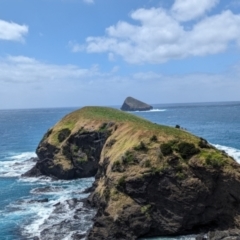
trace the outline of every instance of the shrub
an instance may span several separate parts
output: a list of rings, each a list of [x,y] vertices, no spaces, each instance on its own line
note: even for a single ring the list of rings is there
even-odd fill
[[[182,143],[178,144],[178,150],[180,154],[183,157],[181,158],[187,159],[191,158],[194,155],[200,152],[198,148],[196,148],[194,144],[186,142],[180,142]]]
[[[88,160],[87,156],[80,156],[82,157],[78,157],[77,160],[79,163],[84,163],[88,161]]]
[[[70,135],[71,131],[67,128],[63,129],[59,132],[58,137],[58,141],[61,143],[62,142]]]
[[[149,168],[151,167],[151,163],[150,160],[146,160],[144,164],[144,167]]]
[[[215,154],[211,155],[213,154],[209,154],[206,158],[205,162],[206,162],[207,165],[217,168],[219,168],[223,166],[224,166],[225,162],[225,160],[219,155]]]
[[[119,167],[121,164],[119,160],[116,161],[112,164],[116,166]]]
[[[151,174],[154,175],[159,175],[165,172],[168,168],[168,166],[166,165],[162,165],[164,166],[156,167],[151,167]]]
[[[107,125],[109,124],[106,123],[104,123],[100,126],[99,131],[101,131],[102,132],[107,130]]]
[[[118,181],[117,187],[123,188],[124,186],[125,188],[126,180],[126,176],[122,176]]]
[[[187,176],[183,173],[179,171],[179,172],[176,173],[176,176],[181,180],[185,179],[186,177]]]
[[[114,162],[112,166],[112,171],[115,172],[122,172],[124,170],[121,165],[121,162],[118,160]]]
[[[105,187],[107,188],[105,188],[103,193],[106,200],[108,201],[110,197],[110,192],[109,188]]]
[[[79,149],[79,147],[77,145],[73,144],[71,146],[71,151],[77,153]]]
[[[170,143],[165,143],[161,144],[160,148],[163,155],[165,156],[169,155],[173,153],[172,146],[172,144]]]
[[[141,141],[139,145],[134,147],[134,150],[139,151],[147,151],[148,149],[146,145]]]
[[[149,204],[147,205],[145,205],[141,207],[141,213],[146,214],[147,212],[148,214],[151,208],[151,205]]]
[[[130,164],[134,162],[134,156],[132,152],[128,151],[127,151],[124,156],[123,155],[122,161],[124,165]]]
[[[156,141],[158,140],[156,135],[153,135],[150,139],[150,141],[154,142],[158,142]]]

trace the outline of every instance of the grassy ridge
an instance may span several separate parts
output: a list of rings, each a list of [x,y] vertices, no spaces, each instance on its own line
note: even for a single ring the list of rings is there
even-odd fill
[[[183,138],[187,140],[196,142],[197,138],[191,134],[185,131],[174,128],[153,123],[147,120],[130,113],[125,112],[115,109],[107,107],[84,107],[69,114],[62,119],[55,127],[58,129],[68,128],[73,131],[75,125],[79,125],[77,123],[82,121],[83,119],[91,121],[109,122],[122,123],[126,123],[131,124],[133,128],[138,129],[146,130],[155,134],[161,134],[171,136],[175,138]]]

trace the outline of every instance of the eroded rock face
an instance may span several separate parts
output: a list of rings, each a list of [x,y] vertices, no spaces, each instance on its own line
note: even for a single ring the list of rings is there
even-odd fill
[[[124,181],[113,181],[113,175],[105,173],[108,171],[103,169],[98,174],[101,187],[104,183],[105,189],[102,195],[95,191],[89,196],[89,202],[98,209],[94,224],[88,236],[88,240],[103,239],[137,239],[141,237],[168,236],[206,232],[210,230],[225,230],[239,228],[240,204],[240,177],[223,171],[219,168],[210,168],[196,164],[194,157],[189,163],[189,168],[186,173],[186,177],[178,176],[178,165],[173,161],[169,167],[161,172],[150,172],[145,174],[140,177],[134,177],[134,174],[130,175],[125,175]],[[116,211],[112,210],[117,203],[123,206]],[[224,238],[210,237],[207,239],[226,239]],[[235,167],[239,170],[239,166],[236,163]]]
[[[109,135],[107,128],[105,131],[84,131],[82,130],[78,132],[73,134],[69,134],[63,138],[62,132],[59,133],[61,140],[62,144],[58,147],[51,144],[47,141],[47,137],[45,136],[37,148],[36,152],[39,159],[33,169],[24,174],[24,176],[35,176],[44,175],[59,179],[74,179],[79,178],[90,177],[94,176],[97,172],[98,168],[98,163],[100,159],[101,151]]]
[[[127,97],[124,102],[121,108],[121,110],[126,111],[147,111],[153,109],[153,107],[143,102],[131,97]]]

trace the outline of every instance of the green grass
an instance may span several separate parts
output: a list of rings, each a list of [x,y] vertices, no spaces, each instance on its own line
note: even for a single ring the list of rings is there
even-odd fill
[[[92,106],[90,107],[85,107],[75,111],[69,114],[58,123],[60,123],[64,125],[64,127],[67,127],[71,130],[76,122],[81,118],[83,118],[91,120],[112,121],[119,122],[126,122],[131,123],[137,128],[139,127],[144,128],[148,130],[158,131],[162,131],[166,134],[168,134],[173,135],[178,137],[183,136],[185,136],[185,138],[192,138],[192,135],[187,132],[174,128],[166,126],[156,124],[137,116],[133,114],[118,110],[113,108],[105,107],[96,107]]]
[[[211,150],[213,151],[203,151],[199,154],[201,158],[203,158],[205,159],[205,163],[206,165],[214,167],[214,168],[223,167],[227,162],[226,156],[223,155],[221,151],[215,150]]]
[[[186,178],[187,176],[183,173],[181,172],[177,172],[176,175],[178,178],[182,180]]]
[[[145,205],[141,207],[141,213],[145,214],[149,212],[151,208],[151,205],[149,204],[147,205]]]
[[[76,160],[80,163],[83,163],[88,161],[87,156],[83,157],[76,158],[78,159]]]
[[[153,123],[147,120],[130,113],[107,107],[92,107],[85,107],[75,111],[67,115],[54,126],[52,133],[48,138],[50,143],[56,146],[60,146],[60,142],[58,138],[59,131],[63,129],[69,129],[73,133],[83,129],[83,124],[86,129],[88,128],[87,123],[90,126],[98,125],[98,129],[95,130],[102,132],[106,130],[108,123],[112,122],[115,123],[114,129],[117,131],[120,124],[126,124],[126,135],[133,134],[137,133],[136,138],[131,142],[137,147],[139,136],[143,141],[149,141],[153,144],[156,144],[158,140],[159,142],[173,139],[177,140],[193,142],[196,144],[199,142],[199,138],[185,131],[171,127],[161,125]],[[147,148],[143,149],[141,144],[139,150],[147,151]],[[141,133],[145,137],[140,137]],[[129,140],[126,140],[127,142],[131,144]]]

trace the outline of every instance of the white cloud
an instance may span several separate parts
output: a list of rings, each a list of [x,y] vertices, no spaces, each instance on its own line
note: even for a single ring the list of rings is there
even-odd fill
[[[201,16],[211,9],[215,6],[216,6],[219,1],[220,0],[200,0],[202,1],[196,0],[176,0],[173,5],[171,10],[173,15],[177,20],[182,21],[186,21],[194,19]]]
[[[93,4],[94,2],[94,0],[84,0],[82,1],[88,4]]]
[[[145,9],[141,8],[131,13],[130,17],[140,23],[138,24],[131,24],[124,21],[120,21],[115,25],[111,26],[106,29],[106,35],[101,37],[88,37],[86,40],[86,46],[85,48],[88,53],[96,53],[107,52],[109,55],[109,60],[113,60],[113,56],[120,56],[126,61],[133,64],[150,63],[162,63],[172,59],[179,59],[194,56],[201,56],[223,52],[228,48],[229,44],[235,43],[240,44],[240,14],[235,14],[228,10],[221,13],[205,17],[201,19],[191,26],[191,29],[185,29],[183,25],[172,16],[170,12],[162,8],[157,8]]]
[[[83,69],[77,66],[73,65],[59,65],[49,64],[35,60],[35,59],[22,56],[9,56],[6,58],[0,58],[0,82],[6,82],[29,83],[34,83],[54,81],[60,81],[81,80],[85,80],[94,76],[98,76],[99,74],[98,68],[95,66],[89,69]]]
[[[69,41],[68,45],[70,48],[72,52],[77,53],[75,52],[80,52],[84,51],[85,47],[84,45],[81,45],[77,43],[74,41]]]
[[[16,23],[12,22],[8,22],[0,19],[0,38],[1,40],[18,41],[23,41],[24,39],[24,34],[25,36],[28,32],[28,26],[24,25],[20,25]]]
[[[97,65],[84,69],[74,65],[58,65],[46,63],[24,56],[9,56],[5,58],[0,58],[0,109],[5,108],[22,108],[45,107],[59,107],[93,105],[120,105],[128,95],[141,99],[149,103],[191,102],[208,101],[216,101],[239,100],[240,78],[239,64],[220,74],[197,74],[195,73],[183,75],[166,75],[157,73],[153,71],[145,72],[138,72],[128,76],[124,76],[118,71],[119,67],[115,66],[106,73],[101,72]]]

